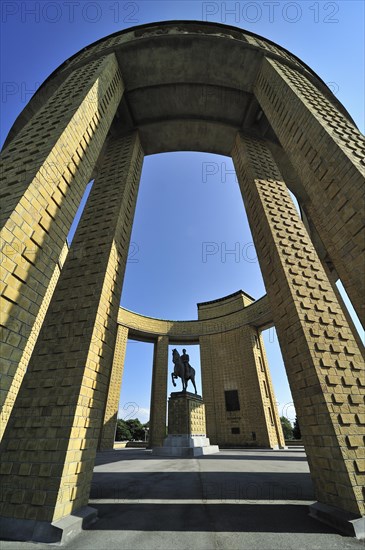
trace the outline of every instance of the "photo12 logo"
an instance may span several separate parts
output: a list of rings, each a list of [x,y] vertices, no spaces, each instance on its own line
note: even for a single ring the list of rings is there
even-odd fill
[[[70,0],[66,1],[28,1],[3,1],[1,4],[1,17],[2,23],[6,23],[10,21],[16,21],[22,23],[39,23],[43,22],[52,24],[56,24],[60,22],[77,23],[81,21],[93,24],[103,22],[111,22],[120,24],[125,23],[131,26],[139,23],[140,4],[136,2],[106,1],[95,2],[93,1],[74,1]]]
[[[232,168],[228,167],[226,162],[202,162],[202,182],[207,183],[209,178],[209,182],[212,182],[212,177],[214,182],[218,181],[221,183],[226,183],[228,178],[230,178],[230,181],[234,181],[238,184],[236,173],[233,167]]]
[[[307,22],[318,23],[339,23],[337,16],[340,10],[339,2],[313,2],[307,1],[303,2],[263,1],[250,1],[246,2],[202,2],[202,21],[219,21],[226,24],[239,24],[256,23],[265,21],[271,23],[283,21],[290,24],[297,23],[305,18]]]
[[[218,242],[203,242],[202,245],[201,254],[202,262],[207,263],[209,258],[214,257],[215,260],[225,264],[228,260],[232,262],[238,263],[242,261],[250,263],[257,263],[258,259],[257,258],[255,247],[253,242],[244,243],[236,242],[228,246],[226,242],[216,243]]]

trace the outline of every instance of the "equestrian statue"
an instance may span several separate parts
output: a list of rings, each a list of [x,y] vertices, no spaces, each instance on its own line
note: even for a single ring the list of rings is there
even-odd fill
[[[197,391],[195,383],[195,370],[189,363],[189,356],[186,352],[186,349],[183,349],[183,353],[180,357],[180,355],[176,348],[172,350],[172,358],[174,365],[174,372],[171,374],[173,386],[176,387],[175,380],[180,377],[182,381],[183,392],[186,392],[189,379],[191,381],[195,390],[195,394],[197,394]]]

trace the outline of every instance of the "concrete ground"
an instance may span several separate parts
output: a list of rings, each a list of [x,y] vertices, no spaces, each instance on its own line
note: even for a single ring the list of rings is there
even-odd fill
[[[152,457],[151,452],[144,449],[123,449],[99,453],[97,457],[89,505],[98,510],[99,519],[90,530],[84,531],[65,548],[72,550],[189,550],[256,550],[329,550],[364,549],[364,543],[337,533],[331,528],[308,517],[308,505],[315,501],[308,466],[303,447],[295,447],[285,451],[255,450],[221,450],[218,454],[186,459]],[[54,545],[12,542],[0,542],[0,550],[38,550],[58,548]]]

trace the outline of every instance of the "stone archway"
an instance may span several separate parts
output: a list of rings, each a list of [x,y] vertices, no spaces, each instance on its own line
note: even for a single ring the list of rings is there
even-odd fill
[[[66,61],[45,82],[15,122],[3,148],[2,229],[5,262],[3,299],[5,373],[2,394],[4,435],[2,472],[6,478],[0,515],[30,530],[36,525],[46,526],[87,505],[92,470],[111,376],[120,298],[143,155],[176,150],[197,150],[232,155],[234,161],[292,391],[298,412],[317,498],[329,515],[339,509],[356,519],[364,512],[361,494],[363,468],[358,454],[362,444],[362,354],[331,283],[331,266],[340,277],[358,313],[363,320],[362,238],[363,224],[358,206],[363,184],[363,139],[347,112],[316,74],[291,53],[256,35],[225,25],[191,22],[165,22],[136,27],[101,40]],[[79,199],[91,178],[96,179],[64,266],[59,275],[58,264]],[[293,186],[313,232],[311,239],[292,202],[286,184]]]

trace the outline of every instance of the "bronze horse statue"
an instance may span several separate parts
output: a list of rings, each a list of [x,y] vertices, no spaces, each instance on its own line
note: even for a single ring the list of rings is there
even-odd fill
[[[174,372],[171,374],[173,386],[176,387],[175,380],[180,377],[182,381],[183,392],[186,392],[188,381],[191,380],[195,390],[195,394],[197,394],[197,391],[195,383],[195,369],[188,364],[185,366],[181,359],[180,355],[177,349],[172,349],[172,358],[174,365]]]

